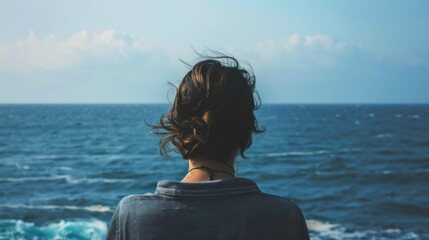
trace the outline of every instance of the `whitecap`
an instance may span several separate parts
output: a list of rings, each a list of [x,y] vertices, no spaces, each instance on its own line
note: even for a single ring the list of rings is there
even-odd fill
[[[299,156],[313,156],[320,155],[333,154],[344,153],[355,152],[360,151],[360,149],[354,148],[350,149],[346,148],[342,149],[336,150],[320,150],[316,151],[300,152],[287,152],[273,153],[269,153],[264,156],[269,157],[285,157],[294,156],[298,157]]]
[[[92,239],[104,239],[107,231],[107,225],[105,222],[95,219],[92,219],[84,221],[68,221],[62,220],[59,222],[43,226],[39,226],[31,222],[25,222],[21,220],[0,220],[0,228],[5,231],[0,232],[0,239],[10,239],[11,236],[16,236],[16,239]]]
[[[412,115],[408,117],[411,119],[416,119],[420,118],[420,115]]]
[[[371,113],[367,115],[372,118],[376,115],[372,113]]]
[[[70,167],[61,166],[56,169],[60,170],[67,171],[71,171],[74,169]]]
[[[21,165],[18,163],[15,164],[17,168],[21,170],[22,168],[22,170],[26,170],[30,169],[30,166],[28,165]]]
[[[407,233],[404,237],[404,239],[421,239],[418,237],[420,236],[413,232],[409,232],[411,233]]]
[[[379,134],[374,137],[376,138],[389,138],[393,137],[393,134],[387,133],[381,133],[383,134]]]
[[[0,178],[0,182],[18,182],[33,181],[50,180],[55,180],[62,179],[62,177],[58,176],[54,176],[56,177],[31,177],[13,178]]]
[[[401,230],[399,229],[386,229],[384,230],[383,231],[383,232],[388,233],[401,233]]]
[[[324,231],[340,226],[340,224],[336,224],[324,223],[320,221],[314,220],[307,220],[306,222],[309,230],[320,231]]]
[[[337,224],[315,220],[307,220],[306,222],[309,230],[311,239],[333,239],[337,240],[344,239],[420,239],[418,234],[413,232],[403,233],[402,230],[394,228],[384,229],[371,229],[367,230],[355,231],[346,228],[339,224]]]
[[[72,184],[87,183],[96,183],[100,182],[107,183],[126,182],[129,182],[133,180],[128,179],[115,179],[97,178],[80,178],[74,179],[70,177],[67,177],[66,180],[67,182]]]
[[[397,118],[400,118],[404,115],[400,114],[395,114],[394,116]]]

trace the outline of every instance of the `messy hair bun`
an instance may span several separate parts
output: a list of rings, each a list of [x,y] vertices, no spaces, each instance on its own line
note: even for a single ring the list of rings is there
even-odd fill
[[[245,158],[244,151],[252,145],[252,133],[264,132],[259,127],[253,111],[259,108],[260,100],[255,88],[255,76],[239,66],[238,62],[235,58],[226,56],[212,57],[199,62],[186,74],[178,87],[173,105],[166,115],[162,115],[158,125],[152,127],[152,132],[161,136],[160,145],[160,154],[168,157],[168,152],[178,150],[185,160],[194,157],[202,157],[222,161],[238,151]]]

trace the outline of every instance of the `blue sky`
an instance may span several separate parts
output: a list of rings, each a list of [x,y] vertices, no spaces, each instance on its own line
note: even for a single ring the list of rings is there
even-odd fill
[[[192,49],[203,51],[208,48],[222,51],[232,54],[242,62],[251,64],[257,77],[257,84],[263,103],[429,103],[429,13],[429,2],[425,1],[78,1],[15,1],[0,1],[0,103],[158,103],[167,102],[168,82],[178,83],[188,69],[178,59],[193,63],[198,60]]]

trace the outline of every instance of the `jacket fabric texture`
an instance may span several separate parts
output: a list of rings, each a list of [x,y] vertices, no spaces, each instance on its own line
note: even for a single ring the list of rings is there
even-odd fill
[[[171,181],[167,180],[159,181],[154,194],[149,193],[140,195],[132,195],[124,197],[119,203],[113,215],[107,234],[106,240],[169,239],[287,239],[308,240],[309,236],[304,217],[299,207],[292,201],[286,198],[261,192],[255,182],[246,178],[226,178],[217,180],[191,183]]]

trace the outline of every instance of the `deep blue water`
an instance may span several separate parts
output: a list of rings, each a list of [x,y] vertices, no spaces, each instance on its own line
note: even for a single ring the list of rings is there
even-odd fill
[[[239,159],[238,176],[253,179],[263,191],[291,198],[299,204],[306,218],[313,239],[429,239],[429,105],[265,105],[256,113],[260,123],[267,131],[254,137],[254,143],[247,153],[249,159]],[[180,181],[187,171],[187,162],[177,157],[173,162],[158,156],[158,138],[151,134],[144,121],[155,123],[161,114],[168,109],[168,105],[0,105],[0,239],[103,239],[115,206],[124,195],[154,192],[157,181],[166,179]]]

